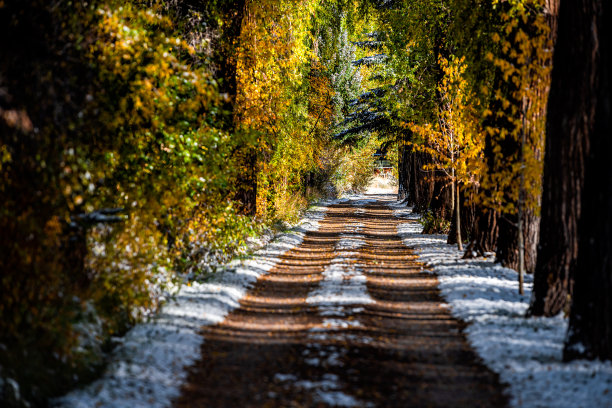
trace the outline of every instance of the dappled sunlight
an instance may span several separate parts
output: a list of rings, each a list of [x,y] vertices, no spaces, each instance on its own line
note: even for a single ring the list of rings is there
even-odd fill
[[[608,8],[603,0],[564,3],[559,0],[476,1],[318,0],[90,0],[0,0],[0,406],[18,407],[214,407],[369,407],[612,406],[612,255],[612,172],[607,159],[610,151]]]
[[[396,400],[418,405],[445,405],[451,401],[469,401],[474,390],[496,401],[504,400],[497,392],[495,376],[479,365],[461,333],[463,327],[441,304],[436,278],[428,272],[397,234],[396,225],[401,222],[386,205],[395,197],[376,195],[352,199],[330,207],[318,230],[306,233],[302,244],[282,255],[279,262],[240,300],[240,307],[229,314],[222,323],[201,328],[204,339],[201,360],[190,371],[190,376],[176,405],[187,407],[196,401],[199,406],[206,406],[214,401],[243,401],[239,395],[231,395],[217,386],[230,378],[254,391],[262,404],[278,405],[280,401],[312,401],[324,388],[326,375],[334,378],[333,389],[360,400],[359,407],[376,398],[380,391],[391,392]]]

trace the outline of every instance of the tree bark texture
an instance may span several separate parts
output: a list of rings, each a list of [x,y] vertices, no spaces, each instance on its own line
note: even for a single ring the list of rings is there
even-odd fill
[[[554,316],[566,307],[572,292],[572,271],[578,252],[578,225],[581,209],[580,199],[583,187],[588,121],[591,99],[585,92],[592,86],[590,72],[582,71],[580,59],[588,59],[592,51],[587,49],[580,43],[568,44],[568,33],[560,33],[560,40],[555,50],[553,74],[548,106],[547,133],[543,188],[541,230],[532,301],[528,313],[537,316]],[[584,41],[585,33],[579,40]]]
[[[408,181],[408,198],[407,205],[415,206],[420,200],[420,191],[418,187],[419,178],[417,176],[418,172],[417,153],[411,152],[408,158],[408,171],[410,174],[410,178]]]
[[[461,231],[461,235],[463,242],[471,242],[474,235],[474,227],[476,220],[476,208],[474,204],[474,195],[477,193],[475,189],[464,189],[460,191],[460,201],[461,205],[460,208],[461,212],[460,217]],[[450,244],[457,244],[456,233],[457,218],[453,215],[451,222],[447,243]]]
[[[410,195],[411,171],[410,162],[411,158],[410,147],[406,145],[406,136],[402,135],[398,144],[398,200],[404,200],[408,198],[410,202]]]
[[[497,222],[499,226],[496,253],[496,258],[503,266],[518,270],[519,262],[518,227],[518,217],[515,215],[502,215]],[[537,245],[539,234],[539,218],[532,209],[526,209],[523,214],[523,237],[525,249],[525,271],[528,273],[533,273],[535,269],[537,254]]]
[[[574,284],[568,334],[564,351],[564,359],[586,358],[612,359],[612,169],[609,156],[612,151],[612,134],[610,66],[610,3],[604,0],[587,1],[583,0],[574,2],[562,1],[560,11],[558,52],[555,56],[555,66],[561,66],[555,77],[554,87],[571,87],[574,91],[573,104],[566,104],[566,111],[560,113],[559,120],[568,124],[568,130],[586,141],[587,156],[580,208],[578,254],[573,272]],[[585,121],[575,121],[581,117]]]
[[[414,188],[415,192],[414,213],[423,213],[430,209],[430,204],[434,196],[435,182],[434,172],[423,170],[423,166],[428,162],[428,158],[426,154],[418,152],[413,152],[413,165],[412,169],[414,177]]]
[[[431,199],[427,208],[437,217],[450,221],[453,216],[453,198],[452,200],[453,192],[453,185],[444,171],[431,171],[431,177],[433,177],[432,192]]]
[[[471,238],[467,247],[463,258],[465,259],[483,256],[488,252],[495,252],[496,248],[498,233],[498,224],[499,214],[498,212],[487,208],[481,205],[477,205],[474,210],[474,220]]]

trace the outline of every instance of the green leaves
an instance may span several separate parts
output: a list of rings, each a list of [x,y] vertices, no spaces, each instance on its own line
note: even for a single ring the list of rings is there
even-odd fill
[[[3,201],[0,221],[3,275],[0,284],[0,342],[15,348],[0,352],[0,365],[5,354],[21,355],[16,348],[30,346],[29,352],[58,356],[68,366],[82,362],[77,346],[82,313],[89,304],[100,323],[100,343],[158,308],[169,285],[184,273],[209,272],[241,249],[245,237],[254,230],[251,218],[240,216],[231,201],[237,168],[234,150],[251,140],[242,134],[230,135],[224,128],[232,119],[225,116],[227,102],[219,92],[205,44],[212,35],[209,24],[189,25],[192,14],[182,14],[166,2],[96,0],[88,5],[57,2],[17,2],[11,9],[18,18],[1,28],[3,40],[0,79],[15,107],[9,106],[15,126],[6,127],[4,95],[0,112],[0,191]],[[123,222],[84,229],[71,224],[71,216],[106,208],[125,208],[126,218]],[[27,31],[28,47],[12,47],[6,38],[20,38]],[[72,375],[55,391],[72,384]],[[37,385],[49,380],[30,380]],[[56,361],[46,368],[57,369]]]

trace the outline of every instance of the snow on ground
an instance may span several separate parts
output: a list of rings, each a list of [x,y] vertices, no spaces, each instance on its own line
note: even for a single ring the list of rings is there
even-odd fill
[[[211,325],[222,321],[229,312],[239,306],[239,301],[259,276],[266,273],[278,262],[280,255],[302,243],[305,232],[319,229],[318,221],[324,217],[326,206],[334,203],[329,201],[309,210],[301,222],[291,232],[283,234],[273,242],[255,253],[250,259],[232,261],[224,271],[215,274],[207,283],[194,282],[181,288],[175,299],[163,307],[159,315],[152,321],[138,325],[128,332],[111,356],[111,360],[102,377],[85,388],[74,391],[54,401],[53,406],[82,408],[99,407],[127,408],[140,407],[167,407],[179,394],[180,388],[186,377],[185,369],[199,359],[203,339],[199,332],[203,325]]]
[[[295,386],[309,390],[313,392],[316,400],[327,404],[334,407],[352,407],[361,406],[362,402],[353,397],[338,390],[338,376],[331,373],[325,373],[320,381],[300,380],[293,374],[282,374],[280,373],[275,375],[274,379],[279,382],[291,383]]]
[[[366,189],[365,194],[397,194],[398,186],[397,181],[390,177],[375,176],[371,181]]]
[[[523,297],[518,294],[518,276],[515,271],[493,263],[493,257],[468,260],[460,259],[463,254],[453,246],[446,244],[446,235],[424,235],[417,216],[400,204],[395,203],[389,206],[395,209],[394,215],[408,221],[398,226],[398,232],[407,246],[415,248],[420,260],[431,267],[438,277],[441,293],[449,305],[454,316],[468,323],[466,334],[469,341],[488,367],[499,374],[502,381],[509,385],[512,407],[612,407],[612,362],[577,361],[566,363],[561,362],[563,345],[568,322],[562,315],[552,318],[524,318],[532,288],[532,275],[526,275],[526,293]]]
[[[358,305],[374,302],[367,290],[366,278],[361,269],[361,265],[356,262],[358,255],[357,249],[365,245],[364,236],[358,233],[364,228],[362,223],[347,224],[334,249],[335,256],[322,273],[323,278],[318,287],[309,293],[306,302],[317,306],[320,313],[325,316],[331,316],[344,317],[353,310],[344,306],[348,305]],[[338,319],[326,319],[330,322],[334,322],[339,327],[347,327],[358,322],[346,322],[346,326]]]
[[[323,317],[321,325],[312,328],[304,354],[305,362],[314,366],[341,367],[343,359],[348,349],[324,343],[334,339],[345,340],[354,335],[347,330],[363,326],[354,315],[363,311],[362,305],[374,302],[367,289],[365,276],[362,271],[363,266],[357,262],[358,254],[357,250],[366,244],[364,235],[360,234],[364,227],[364,223],[349,223],[344,228],[334,249],[335,256],[322,273],[323,278],[317,287],[308,294],[306,302],[317,306],[318,314]],[[344,387],[338,376],[332,373],[325,373],[319,381],[307,380],[300,380],[296,377],[287,377],[289,374],[277,374],[277,379],[291,382],[292,386],[312,390],[315,401],[337,407],[365,407],[371,405],[342,391]],[[358,196],[358,201],[351,201],[351,204],[358,207],[371,201]],[[360,336],[363,342],[369,342],[368,336]],[[356,208],[354,212],[359,212],[360,208]]]

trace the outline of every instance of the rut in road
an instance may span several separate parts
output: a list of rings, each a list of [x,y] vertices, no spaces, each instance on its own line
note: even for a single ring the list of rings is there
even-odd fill
[[[174,404],[178,407],[366,407],[389,406],[408,407],[495,407],[508,405],[496,375],[481,364],[462,333],[462,323],[453,318],[440,297],[435,276],[425,272],[412,251],[403,244],[396,231],[399,222],[383,198],[379,195],[377,200],[355,200],[331,206],[317,231],[307,233],[302,244],[286,253],[268,274],[260,278],[234,311],[220,324],[203,328],[202,359],[191,368],[181,396]]]

